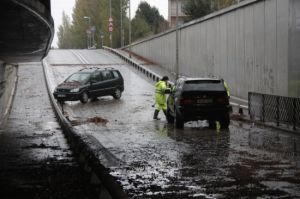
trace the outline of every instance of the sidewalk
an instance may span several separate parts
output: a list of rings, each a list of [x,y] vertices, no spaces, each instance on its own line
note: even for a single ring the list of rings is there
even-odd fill
[[[10,115],[5,126],[0,129],[0,199],[24,199],[28,198],[33,199],[47,199],[51,198],[60,199],[71,199],[94,198],[93,193],[88,187],[88,182],[85,174],[77,163],[66,141],[54,114],[49,100],[44,78],[41,63],[22,64],[19,69],[19,80],[16,95]]]

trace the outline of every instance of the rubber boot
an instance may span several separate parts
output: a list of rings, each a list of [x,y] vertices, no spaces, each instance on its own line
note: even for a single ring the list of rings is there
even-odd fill
[[[158,118],[159,110],[155,110],[153,118],[155,120],[160,120],[160,118]]]

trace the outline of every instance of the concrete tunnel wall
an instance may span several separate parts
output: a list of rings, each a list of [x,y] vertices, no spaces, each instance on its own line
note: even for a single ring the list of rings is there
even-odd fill
[[[12,102],[15,88],[16,84],[17,71],[17,67],[12,65],[6,65],[0,61],[0,127],[4,122],[5,118],[7,115]]]
[[[296,0],[246,0],[241,3],[191,22],[180,27],[179,36],[179,74],[193,77],[214,76],[224,78],[229,84],[232,95],[243,99],[247,99],[249,91],[286,96],[293,96],[300,97],[300,73],[299,68],[300,36],[299,32],[300,28],[300,1]],[[132,51],[153,61],[171,71],[175,71],[176,35],[175,29],[132,44]]]

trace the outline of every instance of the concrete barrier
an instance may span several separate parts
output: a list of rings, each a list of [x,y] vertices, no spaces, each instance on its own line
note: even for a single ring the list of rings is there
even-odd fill
[[[102,165],[98,157],[97,152],[103,150],[96,147],[102,147],[95,144],[88,143],[88,140],[82,135],[74,129],[70,121],[63,115],[62,111],[53,96],[49,83],[49,78],[45,68],[49,64],[43,59],[43,66],[44,72],[47,88],[51,102],[59,122],[61,126],[69,144],[70,144],[71,148],[75,155],[78,159],[82,167],[90,174],[91,180],[91,184],[95,186],[95,184],[102,184],[106,188],[109,193],[111,198],[116,199],[126,199],[128,198],[121,186],[115,179],[114,177],[110,175],[108,170]],[[101,191],[100,190],[99,195],[100,198]]]
[[[5,124],[5,122],[8,116],[11,109],[16,89],[18,77],[17,75],[17,71],[18,67],[15,65],[7,65],[4,63],[0,62],[0,127]]]

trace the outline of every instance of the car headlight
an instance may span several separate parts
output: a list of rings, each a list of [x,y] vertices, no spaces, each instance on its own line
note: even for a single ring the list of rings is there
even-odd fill
[[[79,88],[74,89],[70,90],[71,93],[79,92]]]

